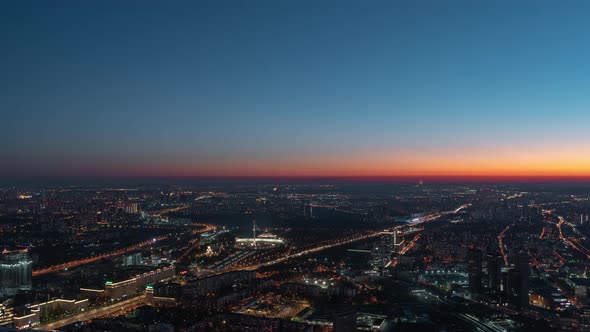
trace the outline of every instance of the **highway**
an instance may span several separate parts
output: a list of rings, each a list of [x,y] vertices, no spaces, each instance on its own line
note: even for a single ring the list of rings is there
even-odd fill
[[[168,238],[168,236],[160,236],[153,239],[144,241],[128,247],[114,251],[86,258],[76,260],[40,269],[34,270],[32,274],[34,277],[50,273],[58,272],[67,269],[91,263],[104,259],[115,257],[141,248],[155,243]],[[192,233],[194,235],[214,230],[216,229],[216,225],[206,224],[193,224],[193,226],[198,226],[203,228],[194,230]],[[196,241],[198,245],[198,238],[191,241],[191,246],[183,255],[187,255],[196,245],[192,245]]]
[[[190,205],[185,205],[183,206],[182,206],[171,208],[164,209],[150,214],[153,216],[156,217],[169,213],[179,211],[186,209],[190,207]]]
[[[56,321],[51,322],[34,328],[36,330],[52,330],[81,321],[86,321],[111,315],[116,313],[127,312],[145,304],[145,295],[140,295],[111,305],[90,310]]]
[[[576,239],[572,237],[572,238],[565,237],[563,234],[562,228],[564,224],[570,226],[577,233],[579,233],[575,227],[571,224],[566,221],[562,216],[556,215],[558,219],[558,223],[556,224],[559,233],[559,237],[566,245],[571,247],[575,249],[590,259],[590,250],[584,246]]]
[[[412,248],[413,248],[416,242],[421,238],[421,234],[417,234],[400,252],[400,255],[403,255]]]
[[[294,258],[300,257],[324,250],[348,244],[359,241],[364,240],[381,235],[381,232],[375,232],[367,235],[360,236],[340,242],[334,243],[335,244],[324,245],[317,247],[309,249],[293,254],[284,256],[280,258],[274,260],[244,268],[239,268],[242,270],[256,270],[262,267],[274,265],[288,260]]]
[[[504,330],[490,324],[482,322],[482,321],[475,317],[469,314],[464,314],[462,313],[457,315],[462,320],[476,328],[478,331],[497,332],[503,332]]]
[[[277,259],[266,262],[248,267],[242,267],[241,270],[256,270],[262,267],[274,265],[291,259],[307,255],[328,249],[348,244],[382,235],[384,233],[380,231],[375,232],[370,234],[357,237],[328,245],[324,245],[298,252],[293,254],[287,255]],[[435,220],[447,215],[455,214],[471,205],[472,204],[465,204],[452,211],[449,211],[431,214],[421,217],[418,221],[403,225],[396,226],[395,229],[414,226],[414,225]],[[412,244],[420,238],[418,234],[412,241]],[[234,270],[237,268],[233,268],[229,270]]]
[[[189,241],[188,247],[186,251],[180,256],[177,258],[176,263],[180,262],[195,249],[200,245],[201,241],[201,237],[199,236]],[[210,224],[193,224],[193,226],[198,226],[203,228],[201,229],[197,229],[192,232],[193,235],[195,235],[215,230],[217,226]]]
[[[167,236],[160,236],[153,239],[144,241],[128,247],[114,251],[86,258],[76,260],[44,268],[34,270],[32,273],[33,277],[56,272],[62,271],[66,269],[76,267],[82,265],[91,263],[107,258],[115,257],[140,248],[168,238]]]

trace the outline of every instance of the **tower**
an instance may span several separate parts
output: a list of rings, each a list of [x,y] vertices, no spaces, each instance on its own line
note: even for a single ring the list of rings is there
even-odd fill
[[[501,269],[503,262],[503,258],[500,254],[496,253],[491,253],[487,255],[487,284],[488,288],[494,292],[499,292],[501,284],[502,278],[502,273]]]
[[[477,248],[470,248],[468,254],[468,264],[467,268],[469,276],[469,288],[472,294],[478,294],[481,292],[482,280],[482,251]]]
[[[529,276],[529,258],[528,253],[522,251],[514,257],[514,267],[509,271],[508,290],[509,299],[511,300],[512,304],[520,308],[527,307],[529,303],[529,284],[528,280]]]

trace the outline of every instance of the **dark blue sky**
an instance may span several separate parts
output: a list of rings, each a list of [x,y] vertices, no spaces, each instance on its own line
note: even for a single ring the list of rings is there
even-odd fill
[[[590,123],[589,5],[582,1],[562,2],[524,1],[136,1],[4,1],[0,3],[0,108],[3,116],[0,125],[0,175],[54,174],[167,175],[310,175],[463,174],[590,174],[588,127]]]

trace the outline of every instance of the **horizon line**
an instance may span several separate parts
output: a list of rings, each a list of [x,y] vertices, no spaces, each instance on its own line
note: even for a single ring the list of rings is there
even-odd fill
[[[126,179],[131,180],[250,180],[285,180],[308,181],[318,181],[322,180],[360,182],[398,182],[409,183],[422,181],[427,182],[467,182],[482,182],[491,183],[496,182],[523,183],[546,182],[544,183],[574,182],[585,183],[590,182],[590,175],[585,176],[581,175],[427,175],[423,176],[411,175],[352,175],[348,176],[338,175],[118,175],[97,174],[93,175],[26,175],[8,176],[0,175],[0,179],[24,180],[23,179],[65,180],[69,179],[120,180]]]

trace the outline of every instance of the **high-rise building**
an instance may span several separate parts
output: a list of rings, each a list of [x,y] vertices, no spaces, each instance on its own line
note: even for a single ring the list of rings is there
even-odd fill
[[[508,286],[507,291],[510,303],[520,308],[527,307],[529,303],[529,257],[526,252],[522,251],[515,256],[513,260],[513,265],[508,274]]]
[[[30,290],[32,287],[32,261],[29,256],[28,252],[25,250],[23,251],[3,251],[0,257],[0,296],[13,296],[20,290]]]
[[[489,289],[493,292],[499,292],[501,288],[502,276],[502,271],[503,257],[499,254],[493,253],[495,254],[487,254],[487,285]]]
[[[375,271],[376,270],[382,270],[385,265],[385,261],[387,257],[387,253],[383,244],[382,241],[378,241],[373,244],[372,255],[372,265]]]
[[[473,294],[477,294],[481,293],[482,286],[483,268],[483,254],[481,249],[475,248],[470,248],[468,254],[468,263],[467,268],[469,276],[469,289]]]

